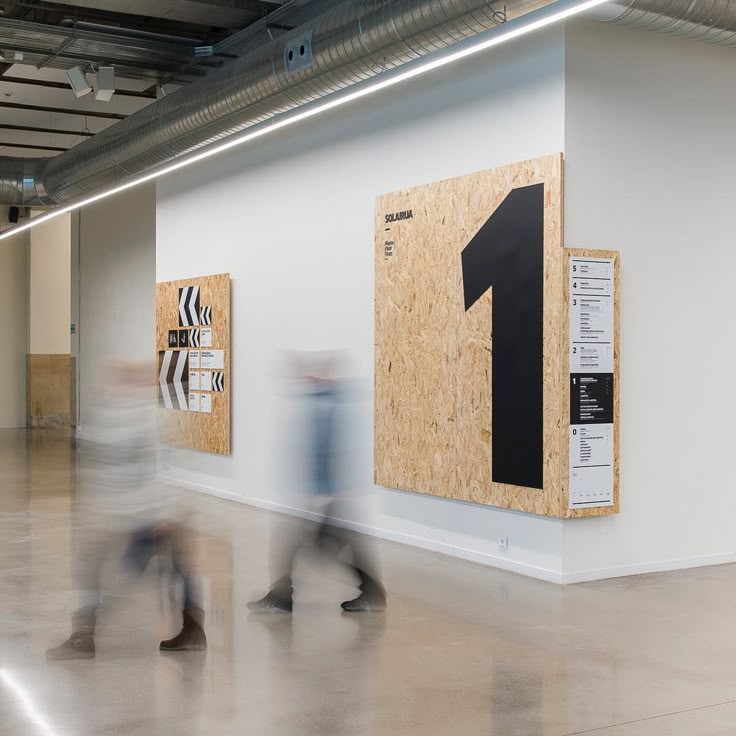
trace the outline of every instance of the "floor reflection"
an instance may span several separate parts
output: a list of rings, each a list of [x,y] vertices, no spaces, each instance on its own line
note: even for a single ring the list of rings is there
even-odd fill
[[[95,660],[47,662],[43,652],[64,633],[77,596],[72,579],[71,501],[75,492],[74,453],[67,438],[57,433],[3,431],[0,442],[0,735],[232,736],[542,736],[594,733],[598,736],[708,736],[729,733],[735,718],[736,665],[729,648],[736,597],[731,566],[561,588],[400,545],[378,543],[390,603],[385,613],[343,614],[338,603],[355,594],[355,581],[343,566],[305,554],[297,566],[293,615],[250,615],[245,604],[268,586],[268,541],[273,519],[268,513],[207,497],[190,497],[209,642],[208,652],[158,653],[158,642],[171,628],[177,606],[156,565],[151,565],[138,584],[118,600],[101,627]]]

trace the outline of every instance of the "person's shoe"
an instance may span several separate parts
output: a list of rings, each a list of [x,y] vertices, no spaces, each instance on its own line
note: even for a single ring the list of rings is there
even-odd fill
[[[93,635],[88,633],[74,633],[64,643],[57,647],[48,649],[45,653],[48,660],[60,660],[87,659],[95,657],[95,647]]]
[[[342,609],[346,612],[375,612],[384,611],[386,607],[386,595],[380,592],[368,593],[363,592],[360,596],[352,600],[346,601],[341,604]]]
[[[269,592],[266,596],[258,600],[248,602],[247,607],[252,613],[259,614],[290,614],[293,610],[293,600],[290,598],[284,598],[277,595],[273,592]]]
[[[160,642],[159,650],[166,651],[202,651],[207,649],[207,642],[205,633],[203,628],[204,614],[200,609],[183,610],[183,627],[179,634],[174,638]]]

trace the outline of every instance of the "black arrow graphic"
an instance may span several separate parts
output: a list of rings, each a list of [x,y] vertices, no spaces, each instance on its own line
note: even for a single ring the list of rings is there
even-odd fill
[[[461,253],[465,308],[466,312],[492,287],[492,478],[493,482],[543,489],[543,316],[544,260],[544,184],[513,189]]]

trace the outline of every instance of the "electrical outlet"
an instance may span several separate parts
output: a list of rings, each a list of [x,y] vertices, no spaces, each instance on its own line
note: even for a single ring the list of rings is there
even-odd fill
[[[504,552],[508,551],[508,547],[509,541],[507,536],[506,536],[499,538],[499,550]]]

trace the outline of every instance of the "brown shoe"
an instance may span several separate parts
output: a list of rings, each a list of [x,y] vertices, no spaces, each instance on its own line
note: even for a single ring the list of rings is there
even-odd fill
[[[162,641],[160,644],[160,650],[165,651],[175,651],[192,650],[201,651],[207,649],[207,642],[205,633],[203,628],[204,616],[204,612],[200,609],[183,610],[183,627],[179,634],[175,637],[169,640]]]
[[[95,647],[93,634],[84,632],[75,632],[64,643],[57,647],[46,650],[46,659],[53,660],[87,659],[95,657]]]

